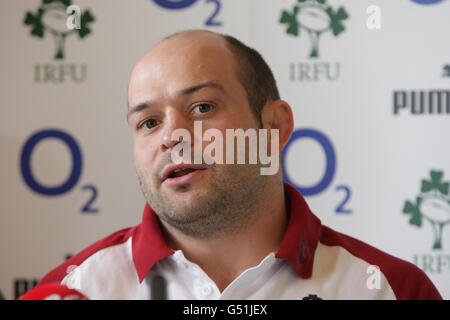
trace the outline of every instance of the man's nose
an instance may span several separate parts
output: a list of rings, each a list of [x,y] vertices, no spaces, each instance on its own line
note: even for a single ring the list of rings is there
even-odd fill
[[[184,140],[182,136],[176,137],[176,133],[180,133],[183,131],[191,136],[192,130],[192,122],[179,111],[177,110],[170,110],[166,113],[166,117],[164,125],[164,130],[161,143],[161,150],[165,151],[172,148],[179,143]],[[174,131],[178,130],[178,132]],[[174,139],[171,138],[174,137]]]

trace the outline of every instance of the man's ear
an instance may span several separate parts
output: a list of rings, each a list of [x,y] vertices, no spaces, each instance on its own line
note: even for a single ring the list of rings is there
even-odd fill
[[[263,128],[270,130],[273,129],[279,129],[279,146],[281,152],[288,141],[293,131],[293,115],[292,110],[289,104],[282,100],[277,100],[266,104],[263,109],[261,116]],[[267,135],[270,137],[270,134]]]

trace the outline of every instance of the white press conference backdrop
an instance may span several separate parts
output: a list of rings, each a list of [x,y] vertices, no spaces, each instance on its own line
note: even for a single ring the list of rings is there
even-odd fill
[[[261,52],[273,70],[283,98],[291,104],[295,118],[295,131],[285,151],[285,179],[294,184],[305,196],[312,209],[324,224],[369,243],[389,253],[414,263],[427,273],[445,298],[450,298],[450,44],[448,40],[450,0],[136,0],[130,1],[108,0],[3,0],[0,4],[1,19],[0,84],[1,191],[0,212],[0,290],[6,298],[12,299],[31,287],[52,268],[93,242],[119,229],[139,223],[144,203],[133,166],[131,134],[125,119],[127,82],[134,63],[161,38],[176,31],[188,29],[207,29],[233,35]],[[81,8],[81,29],[68,30],[66,23],[70,16],[65,10],[70,4]]]

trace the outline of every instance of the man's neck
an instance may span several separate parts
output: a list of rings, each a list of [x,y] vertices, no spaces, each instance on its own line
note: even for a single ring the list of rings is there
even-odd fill
[[[287,227],[288,219],[286,211],[284,192],[284,188],[280,188],[263,199],[266,200],[255,208],[252,216],[256,217],[237,233],[215,239],[198,239],[184,235],[178,230],[162,222],[163,233],[169,246],[174,250],[181,250],[188,260],[199,265],[208,276],[214,281],[221,292],[237,277],[244,271],[259,264],[269,253],[277,251],[283,239]]]

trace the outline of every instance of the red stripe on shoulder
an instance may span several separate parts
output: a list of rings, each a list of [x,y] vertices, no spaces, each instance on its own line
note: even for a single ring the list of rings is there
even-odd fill
[[[416,299],[420,300],[427,299],[443,299],[431,281],[423,271],[413,264],[404,260],[392,256],[361,241],[333,230],[325,226],[322,226],[322,234],[320,242],[328,246],[338,246],[342,247],[355,256],[363,260],[372,265],[378,266],[387,279],[397,299],[402,300]]]
[[[135,228],[136,227],[130,227],[123,229],[119,230],[100,240],[87,247],[57,267],[52,270],[43,277],[37,286],[48,283],[53,282],[61,282],[67,274],[67,268],[72,265],[78,266],[91,256],[97,252],[108,247],[120,244],[126,242],[131,236]]]

